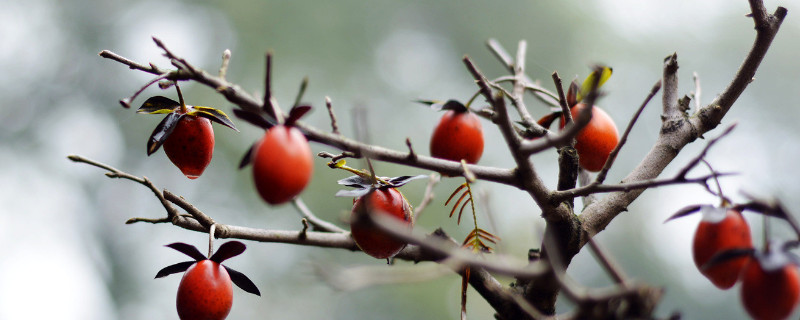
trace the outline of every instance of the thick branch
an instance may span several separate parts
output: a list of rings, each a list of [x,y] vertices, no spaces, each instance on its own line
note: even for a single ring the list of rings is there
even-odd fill
[[[786,8],[779,7],[773,15],[765,15],[765,10],[760,0],[750,0],[757,32],[754,44],[731,83],[714,102],[697,111],[695,115],[689,119],[674,121],[668,119],[664,122],[657,142],[648,154],[634,170],[621,183],[627,183],[652,179],[658,176],[664,169],[678,154],[684,146],[703,134],[716,127],[724,116],[752,79],[758,67],[770,46],[786,14]],[[625,192],[616,192],[601,200],[595,202],[584,210],[582,216],[584,233],[591,237],[603,230],[618,214],[626,210],[629,204],[641,194],[644,190],[636,190]],[[663,90],[665,96],[670,89],[669,79],[665,76]],[[672,102],[665,99],[664,104],[665,111],[671,114]],[[666,64],[665,69],[672,66]],[[665,70],[665,75],[670,73]]]

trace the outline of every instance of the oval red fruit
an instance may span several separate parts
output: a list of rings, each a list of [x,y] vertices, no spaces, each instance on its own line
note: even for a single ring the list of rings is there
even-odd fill
[[[578,153],[579,157],[580,166],[589,171],[596,172],[601,170],[605,164],[610,154],[617,145],[619,141],[619,134],[616,126],[612,118],[604,111],[595,105],[592,109],[592,117],[588,124],[580,131],[576,137],[576,141],[575,148]],[[574,106],[569,110],[574,120],[577,117],[586,105],[581,103]],[[566,122],[562,116],[560,127],[563,128]]]
[[[220,264],[210,260],[201,260],[190,267],[184,274],[179,286],[177,296],[177,309],[180,319],[187,320],[221,320],[226,318],[231,309],[233,301],[232,284],[228,272]]]
[[[744,307],[753,319],[764,320],[779,320],[788,318],[796,306],[800,297],[800,278],[796,266],[790,263],[771,270],[762,264],[761,259],[752,259],[745,269],[742,274],[741,296]]]
[[[739,211],[722,208],[703,208],[703,219],[696,230],[693,242],[693,257],[696,265],[703,275],[707,277],[714,285],[721,289],[727,289],[733,286],[739,278],[741,272],[751,258],[744,256],[717,264],[704,270],[702,268],[716,253],[731,249],[737,249],[752,248],[752,241],[749,227]]]
[[[196,179],[202,174],[211,161],[215,142],[213,129],[210,121],[206,118],[188,115],[184,115],[178,123],[172,132],[166,139],[163,144],[164,151],[172,163],[177,166],[186,177],[190,179]]]
[[[430,144],[430,152],[432,157],[456,161],[464,159],[467,163],[474,164],[478,162],[483,153],[484,143],[481,123],[478,117],[472,112],[458,112],[454,110],[448,110],[443,116],[433,132]]]
[[[313,160],[310,147],[304,135],[297,128],[277,125],[267,131],[254,150],[252,163],[254,181],[259,194],[268,203],[274,205],[284,203],[294,198],[306,187],[310,180],[313,172]]]
[[[377,213],[385,214],[405,223],[410,227],[413,226],[412,208],[401,193],[397,190],[393,188],[387,188],[385,189],[379,189],[355,200],[351,213],[351,232],[354,240],[361,250],[369,255],[379,259],[384,259],[392,257],[401,251],[406,245],[406,243],[381,230],[367,219],[359,219],[359,214]],[[372,210],[362,211],[366,209],[365,204],[368,204]]]

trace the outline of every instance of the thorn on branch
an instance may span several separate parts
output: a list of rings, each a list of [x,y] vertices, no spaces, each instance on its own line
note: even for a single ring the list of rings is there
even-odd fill
[[[414,161],[417,157],[416,153],[414,151],[410,138],[407,137],[405,141],[409,151],[408,158],[410,160]]]
[[[298,236],[301,239],[305,239],[307,238],[307,234],[309,227],[309,223],[307,219],[302,217],[301,222],[303,226],[303,227],[301,231]]]

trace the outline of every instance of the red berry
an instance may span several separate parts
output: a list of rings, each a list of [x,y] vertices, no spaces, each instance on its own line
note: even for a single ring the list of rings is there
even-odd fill
[[[211,260],[201,260],[192,265],[185,273],[179,285],[177,296],[177,309],[180,319],[187,320],[218,320],[225,319],[231,310],[233,298],[231,278],[225,268],[218,263]]]
[[[600,171],[605,164],[611,152],[617,145],[619,141],[619,134],[616,126],[612,118],[604,111],[595,105],[592,109],[592,117],[588,124],[580,131],[576,137],[576,141],[575,148],[578,153],[580,166],[586,170],[595,172]],[[585,104],[581,103],[572,107],[570,110],[573,119],[577,118],[583,108],[585,108]],[[562,116],[560,127],[563,128],[566,122]]]
[[[438,158],[455,161],[459,161],[463,159],[468,163],[473,164],[477,163],[481,157],[483,152],[484,143],[481,123],[479,119],[474,113],[467,111],[460,112],[455,110],[448,110],[442,117],[434,131],[431,139],[430,148],[431,156]]]
[[[187,178],[192,179],[196,179],[201,175],[212,159],[214,144],[215,139],[211,122],[206,118],[188,115],[184,115],[178,123],[170,135],[165,140],[163,146],[165,152],[172,163],[176,165]]]
[[[796,265],[789,263],[780,263],[776,265],[771,265],[763,259],[752,259],[743,272],[742,277],[741,296],[744,307],[752,318],[760,320],[775,320],[786,319],[797,305],[800,297],[800,279]]]
[[[741,272],[751,258],[744,256],[723,262],[703,270],[702,267],[716,254],[726,250],[752,248],[752,241],[749,227],[739,211],[722,208],[704,207],[702,211],[703,217],[695,233],[693,244],[693,257],[696,265],[707,278],[716,286],[721,289],[727,289],[733,286],[737,281]]]
[[[411,207],[402,194],[397,190],[393,188],[385,188],[376,190],[355,200],[351,216],[351,230],[352,236],[356,243],[362,251],[378,259],[384,259],[392,257],[398,253],[406,246],[405,242],[401,241],[381,230],[367,219],[359,218],[359,214],[367,214],[376,213],[385,214],[394,218],[410,226],[413,225]],[[365,202],[369,205],[371,209],[364,212],[365,208]]]
[[[274,205],[287,202],[302,192],[311,179],[313,168],[312,154],[308,142],[302,133],[297,128],[278,125],[268,130],[255,148],[253,155],[253,176],[256,187],[261,197],[268,203]]]

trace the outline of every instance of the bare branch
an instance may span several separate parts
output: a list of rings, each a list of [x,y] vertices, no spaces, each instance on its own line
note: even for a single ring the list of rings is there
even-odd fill
[[[105,164],[92,160],[76,155],[69,155],[68,159],[74,162],[83,163],[109,171],[105,175],[110,178],[120,178],[136,182],[143,185],[152,191],[156,197],[165,209],[167,213],[168,219],[173,219],[178,216],[178,211],[165,198],[162,192],[149,180],[145,177],[141,177],[134,176]],[[130,220],[125,223],[131,223]]]
[[[301,215],[301,217],[313,226],[313,230],[325,232],[341,233],[347,231],[339,227],[314,215],[312,211],[308,208],[304,202],[300,197],[297,197],[292,200],[292,203]]]

